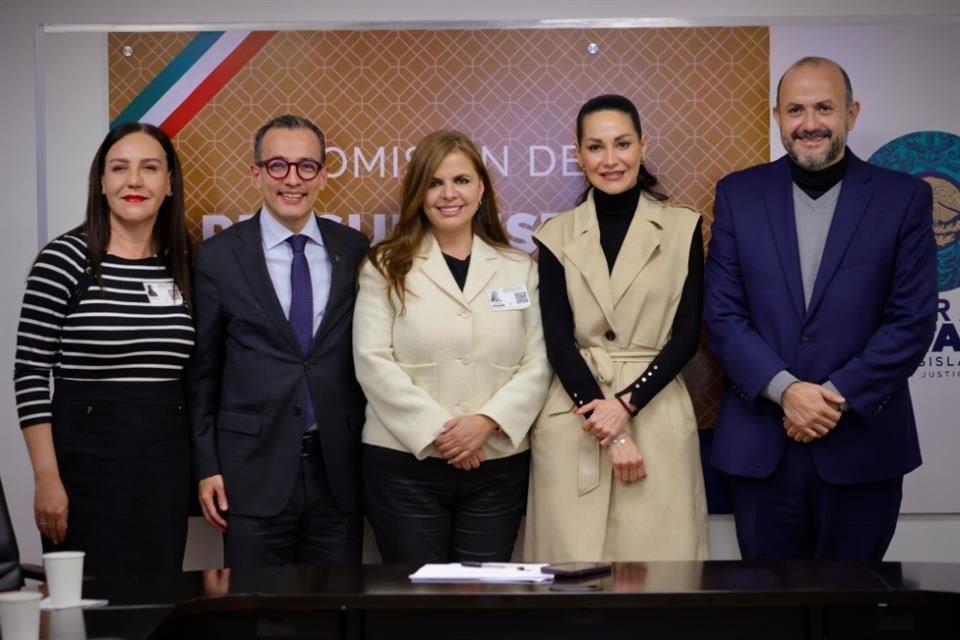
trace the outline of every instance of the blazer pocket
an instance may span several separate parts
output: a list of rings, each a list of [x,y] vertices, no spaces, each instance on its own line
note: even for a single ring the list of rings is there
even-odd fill
[[[221,430],[251,435],[259,435],[262,427],[262,419],[260,415],[251,413],[225,410],[218,411],[217,428]]]
[[[417,364],[410,364],[398,363],[399,367],[409,376],[414,385],[424,390],[433,398],[437,397],[438,380],[437,363]]]
[[[873,250],[867,252],[858,252],[846,255],[840,265],[844,268],[851,267],[878,261],[890,252],[885,249]]]

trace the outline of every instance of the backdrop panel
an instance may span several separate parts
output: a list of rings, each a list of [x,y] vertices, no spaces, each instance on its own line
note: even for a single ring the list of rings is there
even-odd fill
[[[585,185],[573,154],[575,114],[584,100],[600,93],[621,92],[637,102],[650,141],[647,163],[673,201],[702,210],[709,226],[715,181],[731,171],[765,161],[768,156],[768,31],[767,27],[583,30],[497,29],[493,30],[146,33],[112,33],[109,39],[111,119],[144,119],[161,125],[173,135],[184,164],[190,230],[198,240],[254,211],[260,200],[249,179],[252,133],[267,119],[284,112],[302,113],[322,125],[329,137],[330,182],[317,207],[378,240],[391,228],[397,207],[399,183],[414,143],[425,134],[437,128],[459,128],[481,145],[495,180],[508,231],[515,246],[532,251],[531,234],[547,215],[570,208]],[[702,426],[712,423],[721,377],[713,362],[702,352],[686,371]]]

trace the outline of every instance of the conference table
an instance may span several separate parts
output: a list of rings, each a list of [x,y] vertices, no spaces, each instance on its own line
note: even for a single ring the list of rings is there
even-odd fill
[[[615,564],[611,575],[595,579],[557,581],[551,584],[411,584],[412,566],[368,565],[352,568],[301,566],[238,571],[220,569],[187,573],[162,581],[95,579],[85,581],[84,597],[109,599],[107,607],[44,613],[41,637],[55,640],[107,638],[138,640],[177,638],[299,638],[421,640],[456,638],[483,639],[586,639],[667,638],[753,639],[958,638],[960,631],[954,615],[960,611],[960,563],[881,563],[874,565],[806,561],[765,563],[713,561],[628,563]]]

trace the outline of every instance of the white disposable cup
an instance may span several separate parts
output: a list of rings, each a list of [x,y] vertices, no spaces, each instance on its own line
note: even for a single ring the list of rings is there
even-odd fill
[[[0,630],[3,640],[35,640],[39,637],[40,621],[40,605],[43,595],[36,591],[16,591],[0,593]]]
[[[82,593],[82,586],[84,551],[60,551],[43,553],[43,562],[51,605],[55,607],[74,605],[80,602]]]

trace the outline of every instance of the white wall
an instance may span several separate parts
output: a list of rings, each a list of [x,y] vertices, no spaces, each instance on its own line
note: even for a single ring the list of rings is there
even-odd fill
[[[0,122],[4,122],[3,148],[0,152],[0,187],[4,233],[0,234],[0,254],[8,267],[0,281],[0,371],[12,372],[18,307],[28,266],[45,236],[56,234],[79,222],[84,198],[83,177],[106,124],[106,53],[104,36],[96,34],[113,25],[197,28],[205,26],[225,27],[240,23],[298,28],[320,28],[358,24],[401,22],[423,25],[476,22],[531,26],[541,20],[580,21],[598,20],[602,26],[615,26],[612,20],[633,19],[627,25],[715,25],[884,23],[960,21],[960,4],[953,0],[843,0],[592,0],[554,0],[517,2],[513,0],[445,0],[436,2],[425,0],[189,0],[0,0]],[[28,459],[18,431],[11,384],[0,396],[0,415],[7,427],[0,429],[0,472],[25,559],[37,561],[40,547],[32,520],[32,481]],[[895,560],[960,560],[960,516],[913,517],[905,516],[888,557]],[[729,517],[715,517],[711,523],[712,547],[717,558],[737,556]],[[39,108],[50,117],[49,140],[38,149],[37,89],[48,98]],[[51,177],[42,197],[38,197],[38,164],[42,160]],[[202,564],[209,551],[208,537],[191,557],[191,565]],[[45,57],[51,65],[40,88],[35,81],[38,65]],[[48,34],[41,38],[40,56],[35,55],[35,35],[44,25]],[[71,31],[87,29],[92,35],[49,35],[53,31]],[[49,198],[48,216],[38,219],[38,205]]]

